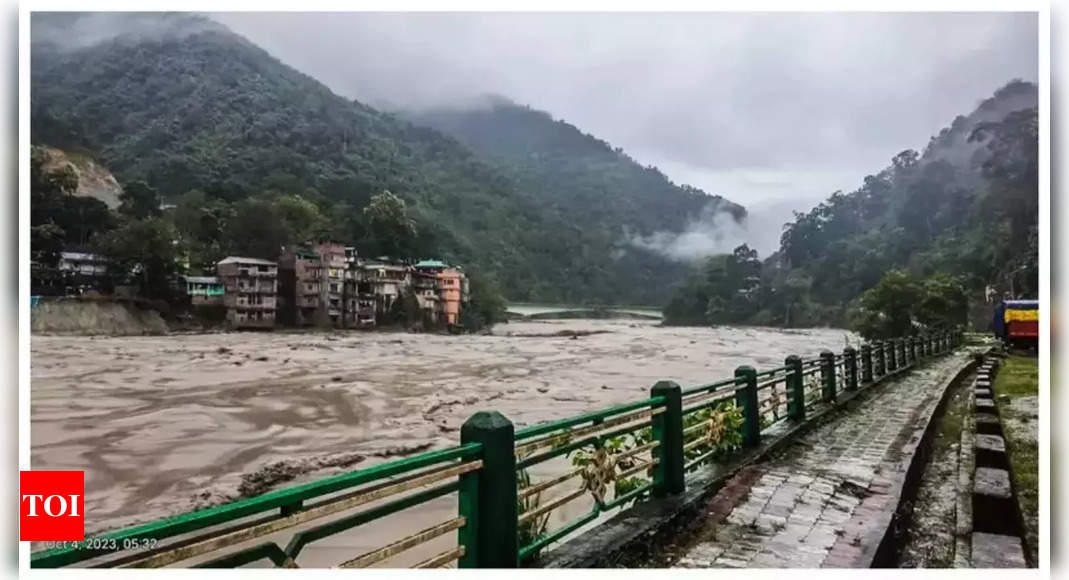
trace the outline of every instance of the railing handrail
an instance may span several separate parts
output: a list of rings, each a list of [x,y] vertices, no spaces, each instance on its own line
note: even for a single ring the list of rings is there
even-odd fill
[[[45,567],[79,562],[118,550],[123,540],[143,539],[160,540],[204,529],[240,518],[295,504],[346,489],[450,461],[473,458],[479,454],[482,446],[476,442],[440,450],[433,451],[321,479],[304,484],[277,490],[253,497],[181,514],[160,520],[96,535],[93,539],[116,540],[116,550],[92,550],[77,546],[38,551],[31,554],[31,563],[37,566]]]
[[[631,403],[627,403],[572,417],[553,421],[538,423],[531,426],[516,430],[515,435],[516,441],[521,441],[584,423],[613,416],[640,409],[655,407],[661,405],[665,402],[663,397],[651,397],[651,398]]]

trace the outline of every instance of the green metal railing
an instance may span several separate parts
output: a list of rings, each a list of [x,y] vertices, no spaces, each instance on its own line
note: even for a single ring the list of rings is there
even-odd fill
[[[76,545],[32,553],[30,566],[152,567],[180,565],[199,567],[234,567],[265,560],[281,567],[297,567],[296,559],[309,544],[447,496],[456,498],[456,515],[338,564],[341,568],[379,565],[441,537],[453,538],[449,548],[425,556],[412,567],[510,568],[533,561],[544,548],[597,524],[600,518],[642,499],[683,493],[689,472],[759,444],[764,431],[784,422],[803,422],[809,412],[834,404],[840,393],[853,391],[948,351],[962,342],[961,332],[876,341],[806,360],[792,354],[782,366],[760,372],[740,365],[732,378],[684,389],[670,380],[656,383],[645,399],[569,418],[518,429],[498,412],[478,412],[461,426],[460,446],[429,452],[235,502],[97,536]],[[293,532],[284,548],[267,536]],[[541,469],[550,475],[533,482],[530,472]],[[565,505],[576,513],[565,518]]]

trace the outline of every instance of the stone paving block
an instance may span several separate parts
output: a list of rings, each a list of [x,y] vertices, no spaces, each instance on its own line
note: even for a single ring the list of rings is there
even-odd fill
[[[979,450],[983,450],[1002,453],[1005,453],[1006,449],[1005,442],[1002,437],[995,435],[977,434],[975,437],[975,448]]]
[[[749,492],[749,496],[766,499],[771,497],[775,490],[774,486],[767,484],[763,481],[759,481]]]
[[[978,568],[1026,568],[1026,563],[1024,557],[1023,547],[1020,538],[1012,536],[975,532],[972,536],[971,558],[973,567]]]
[[[803,541],[811,529],[811,525],[800,525],[788,519],[787,526],[774,536],[773,542],[787,547],[791,547],[798,542]]]
[[[989,398],[975,398],[975,405],[978,410],[988,410],[994,413],[995,405],[993,399]]]
[[[995,416],[987,414],[978,414],[974,416],[974,421],[978,424],[983,423],[996,424],[1000,424],[999,418]]]
[[[825,510],[818,521],[818,525],[822,521],[837,525],[842,524],[850,520],[851,516],[851,511],[842,511],[831,509],[833,510]]]
[[[716,559],[713,563],[714,565],[722,567],[735,568],[741,568],[746,567],[747,561],[743,560],[732,559],[732,558],[721,557]]]
[[[974,389],[974,396],[981,398],[992,398],[992,391],[987,388],[978,388]]]
[[[759,530],[766,533],[771,533],[776,532],[786,527],[787,521],[787,516],[780,516],[767,513],[762,513],[756,520],[755,522]]]
[[[974,493],[989,496],[1007,499],[1011,497],[1011,487],[1009,474],[1008,470],[992,468],[979,467],[975,470],[974,483]]]
[[[774,505],[772,504],[766,506],[762,514],[771,516],[780,517],[785,520],[793,513],[793,506]]]
[[[727,521],[732,524],[741,525],[750,525],[754,523],[759,514],[759,512],[755,510],[748,510],[736,509],[728,516]]]
[[[755,556],[749,563],[749,567],[764,568],[780,568],[787,567],[790,565],[785,560],[775,553],[767,551],[763,551]]]

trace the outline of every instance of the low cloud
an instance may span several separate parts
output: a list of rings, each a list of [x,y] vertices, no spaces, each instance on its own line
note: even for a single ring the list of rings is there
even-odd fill
[[[692,261],[718,254],[730,253],[738,246],[746,242],[747,234],[745,225],[737,222],[731,213],[707,207],[698,218],[691,221],[682,232],[657,232],[648,236],[632,236],[629,241],[633,246],[656,252],[676,261]]]

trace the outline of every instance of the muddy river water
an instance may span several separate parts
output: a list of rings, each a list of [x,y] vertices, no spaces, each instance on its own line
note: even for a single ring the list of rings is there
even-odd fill
[[[477,410],[497,409],[520,427],[642,398],[655,381],[668,378],[687,386],[730,377],[737,365],[750,364],[760,369],[780,365],[787,354],[815,356],[823,347],[838,351],[857,337],[837,329],[788,330],[753,328],[665,328],[655,322],[624,320],[513,322],[496,327],[493,335],[447,336],[379,332],[179,334],[153,337],[32,336],[31,435],[33,470],[85,470],[86,534],[122,527],[373,464],[403,455],[457,444],[460,425]],[[319,541],[301,553],[300,565],[330,566],[389,541],[389,534],[355,531]],[[417,514],[397,518],[396,529],[410,532],[455,514],[455,502],[446,497]],[[563,330],[606,331],[577,338],[546,336]]]

